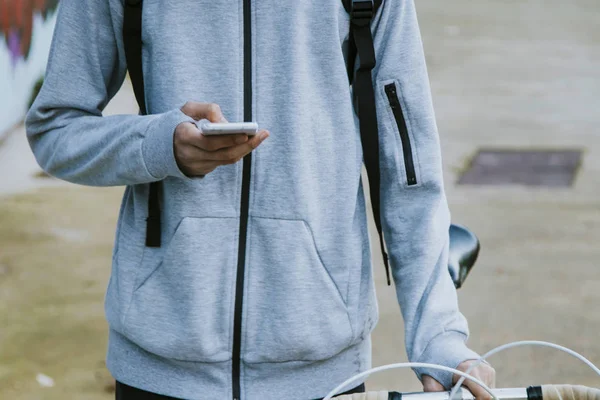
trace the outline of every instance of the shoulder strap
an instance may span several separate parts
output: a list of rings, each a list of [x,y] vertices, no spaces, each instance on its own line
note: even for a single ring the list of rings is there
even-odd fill
[[[140,114],[145,115],[147,114],[144,85],[142,61],[142,18],[143,0],[125,0],[124,9],[123,32],[123,36],[127,66],[137,102],[140,108]],[[148,212],[146,232],[146,246],[151,247],[161,247],[161,214],[159,200],[160,182],[154,182],[149,185],[148,208]]]
[[[380,241],[380,245],[386,272],[387,284],[391,285],[388,257],[385,248],[382,229],[380,206],[380,176],[379,143],[375,93],[371,72],[376,64],[375,52],[371,30],[371,23],[378,8],[383,0],[344,0],[344,4],[350,15],[350,28],[348,60],[348,74],[350,82],[354,86],[353,91],[359,119],[363,156],[368,176],[373,214]],[[354,80],[354,66],[356,55],[360,63]]]
[[[350,30],[348,45],[347,70],[349,80],[351,85],[353,83],[354,75],[354,71],[355,61],[357,57],[357,51],[356,44],[354,40],[352,28]],[[352,8],[353,0],[341,0],[348,14],[352,15]],[[373,14],[374,16],[381,5],[383,0],[373,0]]]
[[[145,101],[144,80],[142,66],[142,16],[143,0],[125,0],[123,24],[123,36],[127,66],[134,91],[136,99],[140,108],[140,112],[143,116],[147,113]]]

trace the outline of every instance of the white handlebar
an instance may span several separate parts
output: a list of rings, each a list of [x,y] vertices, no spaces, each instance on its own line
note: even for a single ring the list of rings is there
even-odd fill
[[[600,389],[591,388],[583,386],[567,385],[545,385],[541,387],[543,398],[530,399],[526,388],[494,389],[492,391],[495,397],[501,400],[600,400]],[[450,400],[450,391],[447,392],[413,393],[405,393],[397,396],[398,399],[405,400]],[[389,400],[391,397],[389,392],[370,392],[368,393],[341,396],[334,399],[338,400]],[[463,388],[456,393],[454,400],[474,400],[474,396],[467,390]]]

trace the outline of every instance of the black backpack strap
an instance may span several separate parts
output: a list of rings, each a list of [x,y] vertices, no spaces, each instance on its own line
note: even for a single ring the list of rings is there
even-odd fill
[[[147,115],[144,85],[142,61],[142,18],[143,0],[125,0],[124,9],[123,36],[127,66],[137,102],[140,108],[140,115]],[[146,230],[146,246],[151,247],[161,247],[161,212],[159,202],[160,182],[152,182],[149,188],[147,225]]]
[[[144,82],[142,63],[142,16],[143,0],[125,0],[123,26],[123,37],[127,66],[134,91],[136,99],[140,108],[140,113],[143,115],[147,114],[145,99]]]
[[[357,55],[356,43],[355,43],[352,26],[349,32],[347,48],[347,73],[350,85],[352,85],[354,77],[354,72],[355,62]],[[352,15],[352,0],[342,0],[344,6],[348,14]]]
[[[380,241],[380,245],[386,272],[387,283],[391,286],[389,263],[383,237],[380,207],[380,177],[379,140],[376,107],[375,91],[371,73],[376,64],[374,45],[371,30],[371,23],[381,0],[347,0],[345,5],[350,14],[350,38],[348,70],[350,81],[353,85],[353,91],[359,119],[364,162],[367,170],[373,214]],[[352,79],[354,68],[354,58],[350,62],[350,57],[353,53],[351,47],[355,47],[354,55],[358,55],[359,65],[354,83]]]
[[[353,83],[355,62],[357,57],[357,50],[352,28],[350,31],[348,41],[347,67],[348,78],[351,85]],[[352,5],[352,0],[341,0],[347,12],[351,15]],[[374,10],[373,14],[375,14],[381,5],[383,0],[373,0]]]

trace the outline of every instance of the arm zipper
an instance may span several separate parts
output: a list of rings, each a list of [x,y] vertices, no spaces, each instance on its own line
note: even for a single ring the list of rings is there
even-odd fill
[[[385,91],[391,108],[393,112],[394,117],[399,133],[402,145],[403,154],[407,180],[407,184],[410,186],[417,184],[417,180],[412,151],[412,147],[406,122],[398,96],[396,85],[395,83],[391,83],[385,86]]]

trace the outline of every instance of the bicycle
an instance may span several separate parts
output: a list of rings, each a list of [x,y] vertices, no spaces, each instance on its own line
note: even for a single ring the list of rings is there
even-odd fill
[[[527,388],[497,389],[492,389],[492,392],[498,400],[596,400],[600,399],[600,389],[589,388],[584,386],[574,385],[544,385],[542,386],[531,386]],[[334,399],[341,400],[446,400],[450,399],[449,392],[417,393],[377,392],[370,392],[369,393],[341,396]],[[474,400],[473,396],[467,389],[460,389],[460,395],[454,399],[466,400]]]
[[[600,400],[600,389],[577,385],[552,385],[532,386],[525,388],[490,389],[486,385],[469,375],[470,370],[465,373],[454,369],[436,365],[417,363],[398,363],[375,368],[356,375],[333,389],[324,400],[329,400],[343,388],[359,379],[380,371],[402,367],[421,367],[442,369],[462,376],[452,390],[447,392],[411,393],[388,392],[382,391],[340,396],[334,398],[338,400],[473,400],[476,398],[466,389],[461,386],[465,379],[470,379],[484,388],[496,400]],[[450,228],[450,244],[448,269],[457,289],[461,288],[477,259],[480,249],[480,242],[476,235],[465,227],[457,224],[452,224]],[[537,341],[522,341],[507,344],[496,348],[483,355],[478,362],[482,362],[491,356],[507,349],[519,346],[532,345],[551,347],[567,353],[583,361],[600,376],[600,369],[584,357],[572,350],[552,343]],[[476,368],[477,363],[470,368]]]

